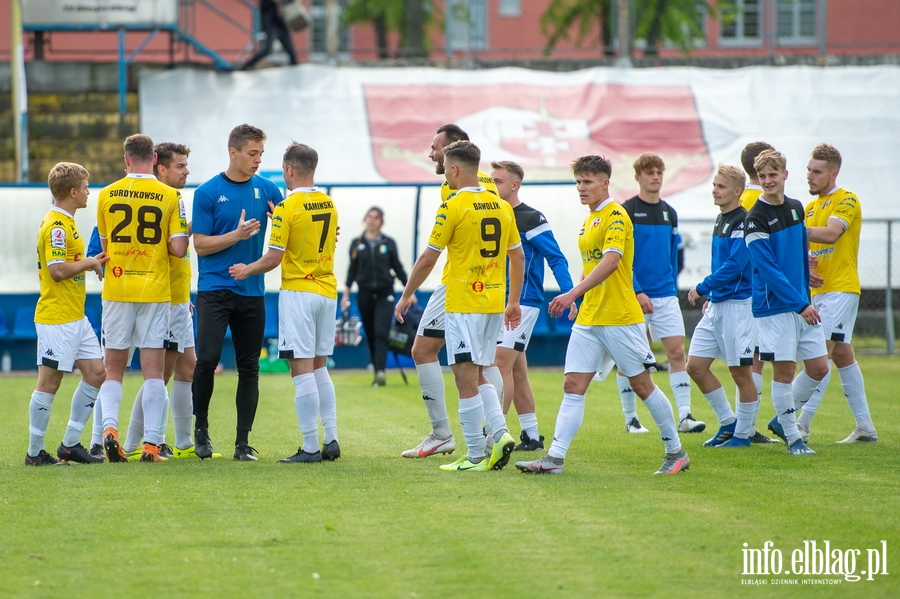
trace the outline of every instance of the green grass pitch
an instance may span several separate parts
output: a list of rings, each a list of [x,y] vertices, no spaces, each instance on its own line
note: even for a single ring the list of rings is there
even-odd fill
[[[4,377],[0,423],[0,597],[387,597],[392,598],[711,597],[900,597],[900,406],[897,399],[900,359],[865,356],[860,359],[880,440],[876,445],[834,445],[854,428],[836,376],[814,423],[811,443],[815,456],[790,457],[783,444],[731,451],[701,448],[716,427],[711,409],[695,387],[692,412],[712,430],[681,438],[693,461],[690,470],[676,476],[651,476],[662,460],[663,448],[645,408],[638,409],[651,434],[626,435],[614,381],[591,384],[584,425],[571,447],[564,476],[524,476],[511,465],[499,473],[445,473],[437,468],[449,459],[403,460],[399,452],[418,443],[429,428],[414,376],[407,388],[392,371],[387,388],[372,388],[367,372],[334,371],[342,458],[336,462],[311,465],[275,463],[296,451],[300,438],[292,400],[293,386],[288,374],[262,375],[259,410],[250,443],[260,451],[259,463],[232,462],[235,375],[218,375],[211,410],[211,437],[226,459],[36,468],[23,466],[28,434],[28,402],[36,377]],[[783,570],[806,539],[846,551],[860,549],[856,572],[866,569],[866,549],[887,547],[887,574],[850,583],[839,576],[744,576],[744,547],[761,549],[767,540],[784,555]],[[531,374],[542,433],[550,439],[562,394],[561,370],[537,370]],[[66,378],[56,400],[46,441],[53,452],[63,435],[76,378]],[[463,451],[452,376],[445,374],[451,424]],[[126,379],[122,430],[140,381],[132,375]],[[773,414],[767,382],[760,413],[760,430]],[[802,584],[813,578],[843,581],[829,586]],[[653,375],[671,399],[667,375]],[[514,413],[507,418],[514,437],[520,432]],[[793,579],[800,584],[787,588],[774,583]]]

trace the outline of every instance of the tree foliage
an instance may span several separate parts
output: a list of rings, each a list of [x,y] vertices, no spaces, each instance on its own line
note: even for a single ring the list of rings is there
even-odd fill
[[[426,29],[431,20],[433,9],[432,0],[351,0],[344,9],[343,16],[346,23],[371,24],[375,30],[380,59],[388,58],[390,54],[388,35],[393,32],[401,35],[400,47],[404,56],[427,56],[428,40],[426,34]]]
[[[689,51],[704,35],[703,21],[707,14],[713,14],[714,9],[706,0],[633,0],[633,11],[635,26],[635,37],[646,40],[646,54],[656,54],[658,44],[668,42],[685,51]],[[600,32],[600,41],[607,55],[612,53],[613,36],[612,29],[613,22],[612,11],[614,0],[552,0],[541,17],[541,29],[546,38],[545,54],[549,54],[560,41],[569,39],[574,34],[575,45],[581,45],[589,35],[596,31]]]

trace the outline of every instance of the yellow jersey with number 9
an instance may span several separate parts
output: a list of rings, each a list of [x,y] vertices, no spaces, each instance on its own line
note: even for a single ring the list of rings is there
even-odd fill
[[[597,267],[606,252],[617,252],[621,256],[617,268],[608,278],[585,294],[575,324],[591,326],[623,326],[644,322],[643,314],[635,294],[633,283],[634,234],[632,221],[625,210],[612,199],[608,199],[586,217],[578,238],[578,242],[585,278]]]
[[[285,252],[281,261],[282,281],[281,289],[316,293],[332,299],[337,299],[337,282],[334,272],[334,260],[338,214],[331,198],[314,187],[293,189],[289,196],[274,209],[268,247]]]
[[[97,225],[100,238],[106,240],[106,252],[109,257],[104,278],[102,298],[106,300],[141,303],[170,302],[171,296],[168,244],[170,238],[188,236],[187,222],[180,193],[156,179],[153,175],[131,173],[122,179],[102,189],[98,201]]]
[[[74,262],[84,258],[84,244],[75,223],[73,216],[55,206],[44,216],[39,232],[37,246],[40,293],[35,312],[35,322],[42,324],[62,324],[81,320],[85,316],[84,307],[86,295],[84,272],[58,282],[53,280],[49,273],[49,266],[56,263]]]
[[[507,251],[521,245],[513,210],[508,203],[481,187],[461,188],[439,207],[428,246],[438,252],[448,248],[447,266],[445,270],[446,288],[445,311],[457,313],[500,313],[505,310]]]

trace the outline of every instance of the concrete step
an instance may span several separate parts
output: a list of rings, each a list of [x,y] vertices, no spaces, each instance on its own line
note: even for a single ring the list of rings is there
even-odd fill
[[[100,112],[117,114],[119,107],[119,94],[111,93],[88,92],[88,93],[50,94],[29,94],[29,113],[77,113],[82,112],[95,113]],[[137,112],[138,108],[138,94],[129,92],[126,97],[126,113]]]
[[[122,139],[139,130],[139,115],[135,113],[120,115],[116,113],[74,113],[68,114],[53,113],[49,114],[28,114],[29,141],[51,139]],[[0,136],[7,137],[14,136],[12,115],[5,119],[0,118]]]
[[[125,174],[125,167],[121,157],[121,147],[117,161],[100,158],[89,158],[79,157],[31,159],[29,164],[30,172],[30,178],[32,182],[46,182],[48,172],[60,161],[73,161],[79,163],[89,171],[91,185],[104,185],[122,178]]]

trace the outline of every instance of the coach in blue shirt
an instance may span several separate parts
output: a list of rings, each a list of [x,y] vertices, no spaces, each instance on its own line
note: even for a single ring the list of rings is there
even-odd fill
[[[227,273],[232,264],[254,262],[262,256],[264,243],[263,226],[274,205],[282,200],[281,192],[274,183],[257,175],[266,138],[262,130],[244,123],[233,129],[228,138],[229,167],[196,189],[193,204],[193,227],[194,245],[198,258],[198,292],[196,305],[198,318],[197,362],[193,382],[195,452],[199,458],[212,457],[213,449],[208,430],[208,410],[214,387],[214,373],[219,362],[227,327],[231,328],[238,373],[236,397],[237,419],[234,459],[242,461],[256,460],[255,451],[247,442],[254,421],[259,395],[258,379],[259,361],[265,326],[264,275],[255,275],[238,282]]]

